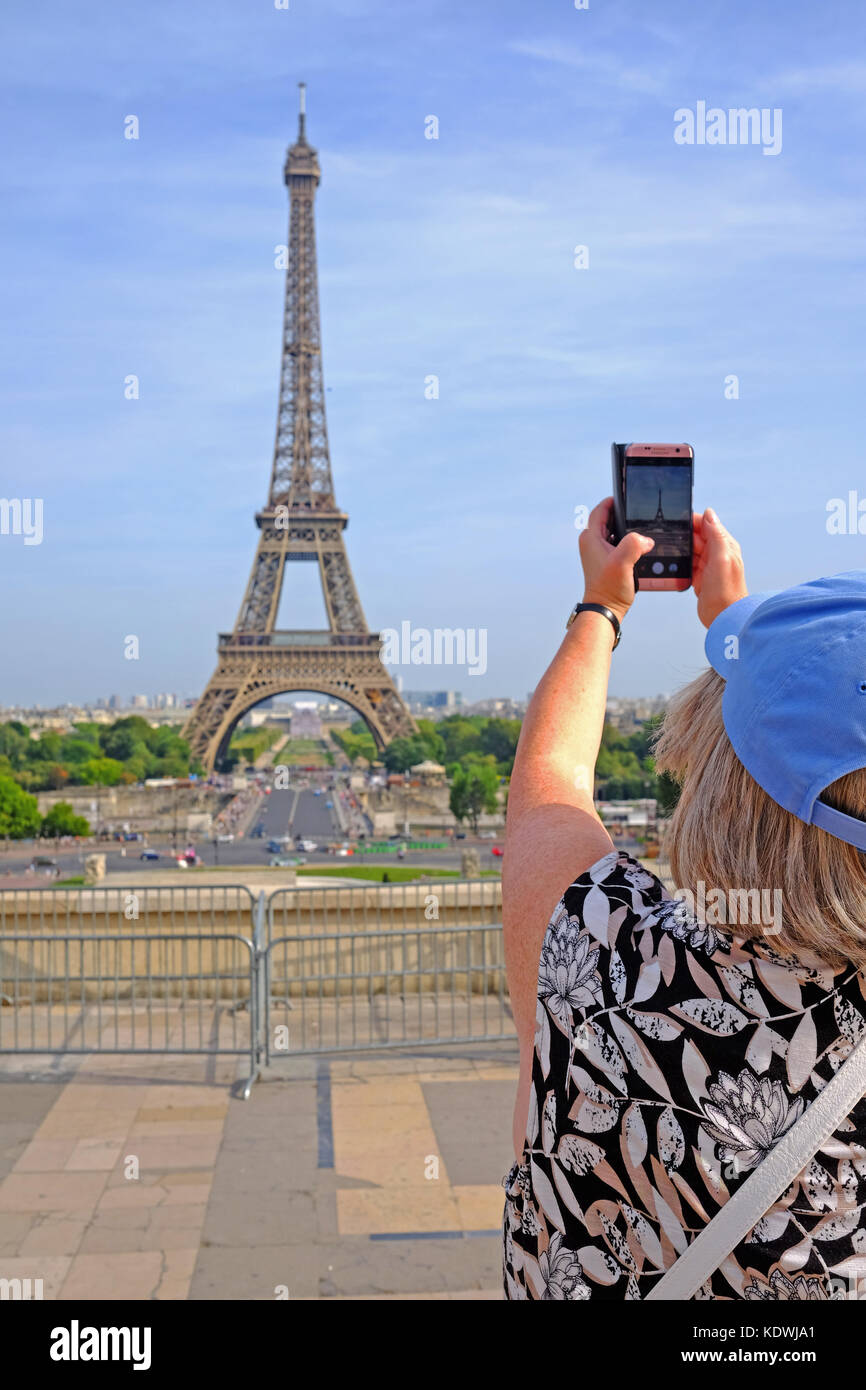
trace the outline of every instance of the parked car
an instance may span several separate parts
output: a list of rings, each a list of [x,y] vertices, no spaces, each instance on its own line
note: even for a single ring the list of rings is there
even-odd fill
[[[36,856],[29,866],[31,870],[39,868],[54,868],[58,867],[57,859],[41,856]]]
[[[307,862],[302,858],[296,856],[278,855],[270,857],[269,864],[270,867],[287,867],[300,865]]]
[[[288,837],[272,837],[267,843],[265,847],[267,852],[271,854],[278,854],[283,852],[285,844],[288,843]]]
[[[229,832],[230,833],[222,833],[217,836],[218,843],[226,843],[233,842],[235,837],[234,834]]]
[[[311,853],[316,851],[317,847],[316,843],[308,839],[301,839],[298,844],[298,849],[306,853]]]
[[[454,838],[458,840],[463,840],[467,838],[466,832],[456,832]]]
[[[151,849],[144,849],[140,855],[140,860],[147,861],[151,861],[158,860],[160,857],[159,853],[155,850]]]

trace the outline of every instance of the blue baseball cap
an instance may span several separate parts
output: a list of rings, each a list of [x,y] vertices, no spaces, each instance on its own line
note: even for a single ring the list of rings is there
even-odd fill
[[[749,595],[729,606],[710,624],[704,647],[710,664],[726,681],[722,704],[724,726],[737,757],[758,784],[777,803],[803,821],[816,826],[862,850],[866,850],[866,822],[846,814],[820,800],[820,793],[842,775],[866,767],[866,571],[853,571],[804,583],[786,590]]]

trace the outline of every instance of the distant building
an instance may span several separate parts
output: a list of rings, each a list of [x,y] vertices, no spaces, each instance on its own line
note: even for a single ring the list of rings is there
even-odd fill
[[[508,719],[522,719],[526,710],[526,704],[522,701],[516,701],[508,697],[484,699],[462,708],[463,714]]]
[[[609,697],[606,704],[606,721],[625,734],[636,732],[651,718],[664,712],[669,700],[668,695],[659,695],[652,697],[629,698],[619,697]]]
[[[446,710],[455,710],[462,706],[462,693],[455,691],[411,691],[403,692],[404,699],[410,708],[421,710],[427,709]]]
[[[139,709],[149,707],[149,700],[147,695],[136,694],[132,696],[131,703],[131,707]]]
[[[290,736],[294,739],[317,739],[322,737],[321,719],[315,702],[299,702],[294,705],[290,721]]]

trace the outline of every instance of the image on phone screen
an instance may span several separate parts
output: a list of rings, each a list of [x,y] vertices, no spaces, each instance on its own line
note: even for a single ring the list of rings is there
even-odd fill
[[[684,575],[690,569],[691,545],[691,468],[678,461],[661,460],[644,463],[626,462],[626,521],[628,527],[652,538],[655,542],[654,550],[644,559],[649,562],[682,559],[684,568],[679,572]]]

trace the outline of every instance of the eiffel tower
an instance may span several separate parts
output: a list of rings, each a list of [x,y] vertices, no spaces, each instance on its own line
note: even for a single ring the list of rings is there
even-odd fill
[[[336,505],[328,445],[322,370],[314,216],[315,192],[321,176],[316,150],[307,142],[305,128],[305,86],[300,84],[299,135],[287,154],[283,175],[290,195],[289,253],[286,280],[281,376],[275,449],[268,500],[255,519],[261,533],[250,576],[233,633],[218,636],[218,666],[185,727],[184,737],[209,771],[222,758],[235,725],[247,711],[269,697],[292,690],[315,691],[346,702],[365,721],[380,751],[395,737],[413,735],[418,730],[381,660],[379,634],[369,632],[350,568],[343,533],[349,519]],[[287,562],[312,562],[318,565],[328,623],[326,630],[277,629],[276,623]]]

